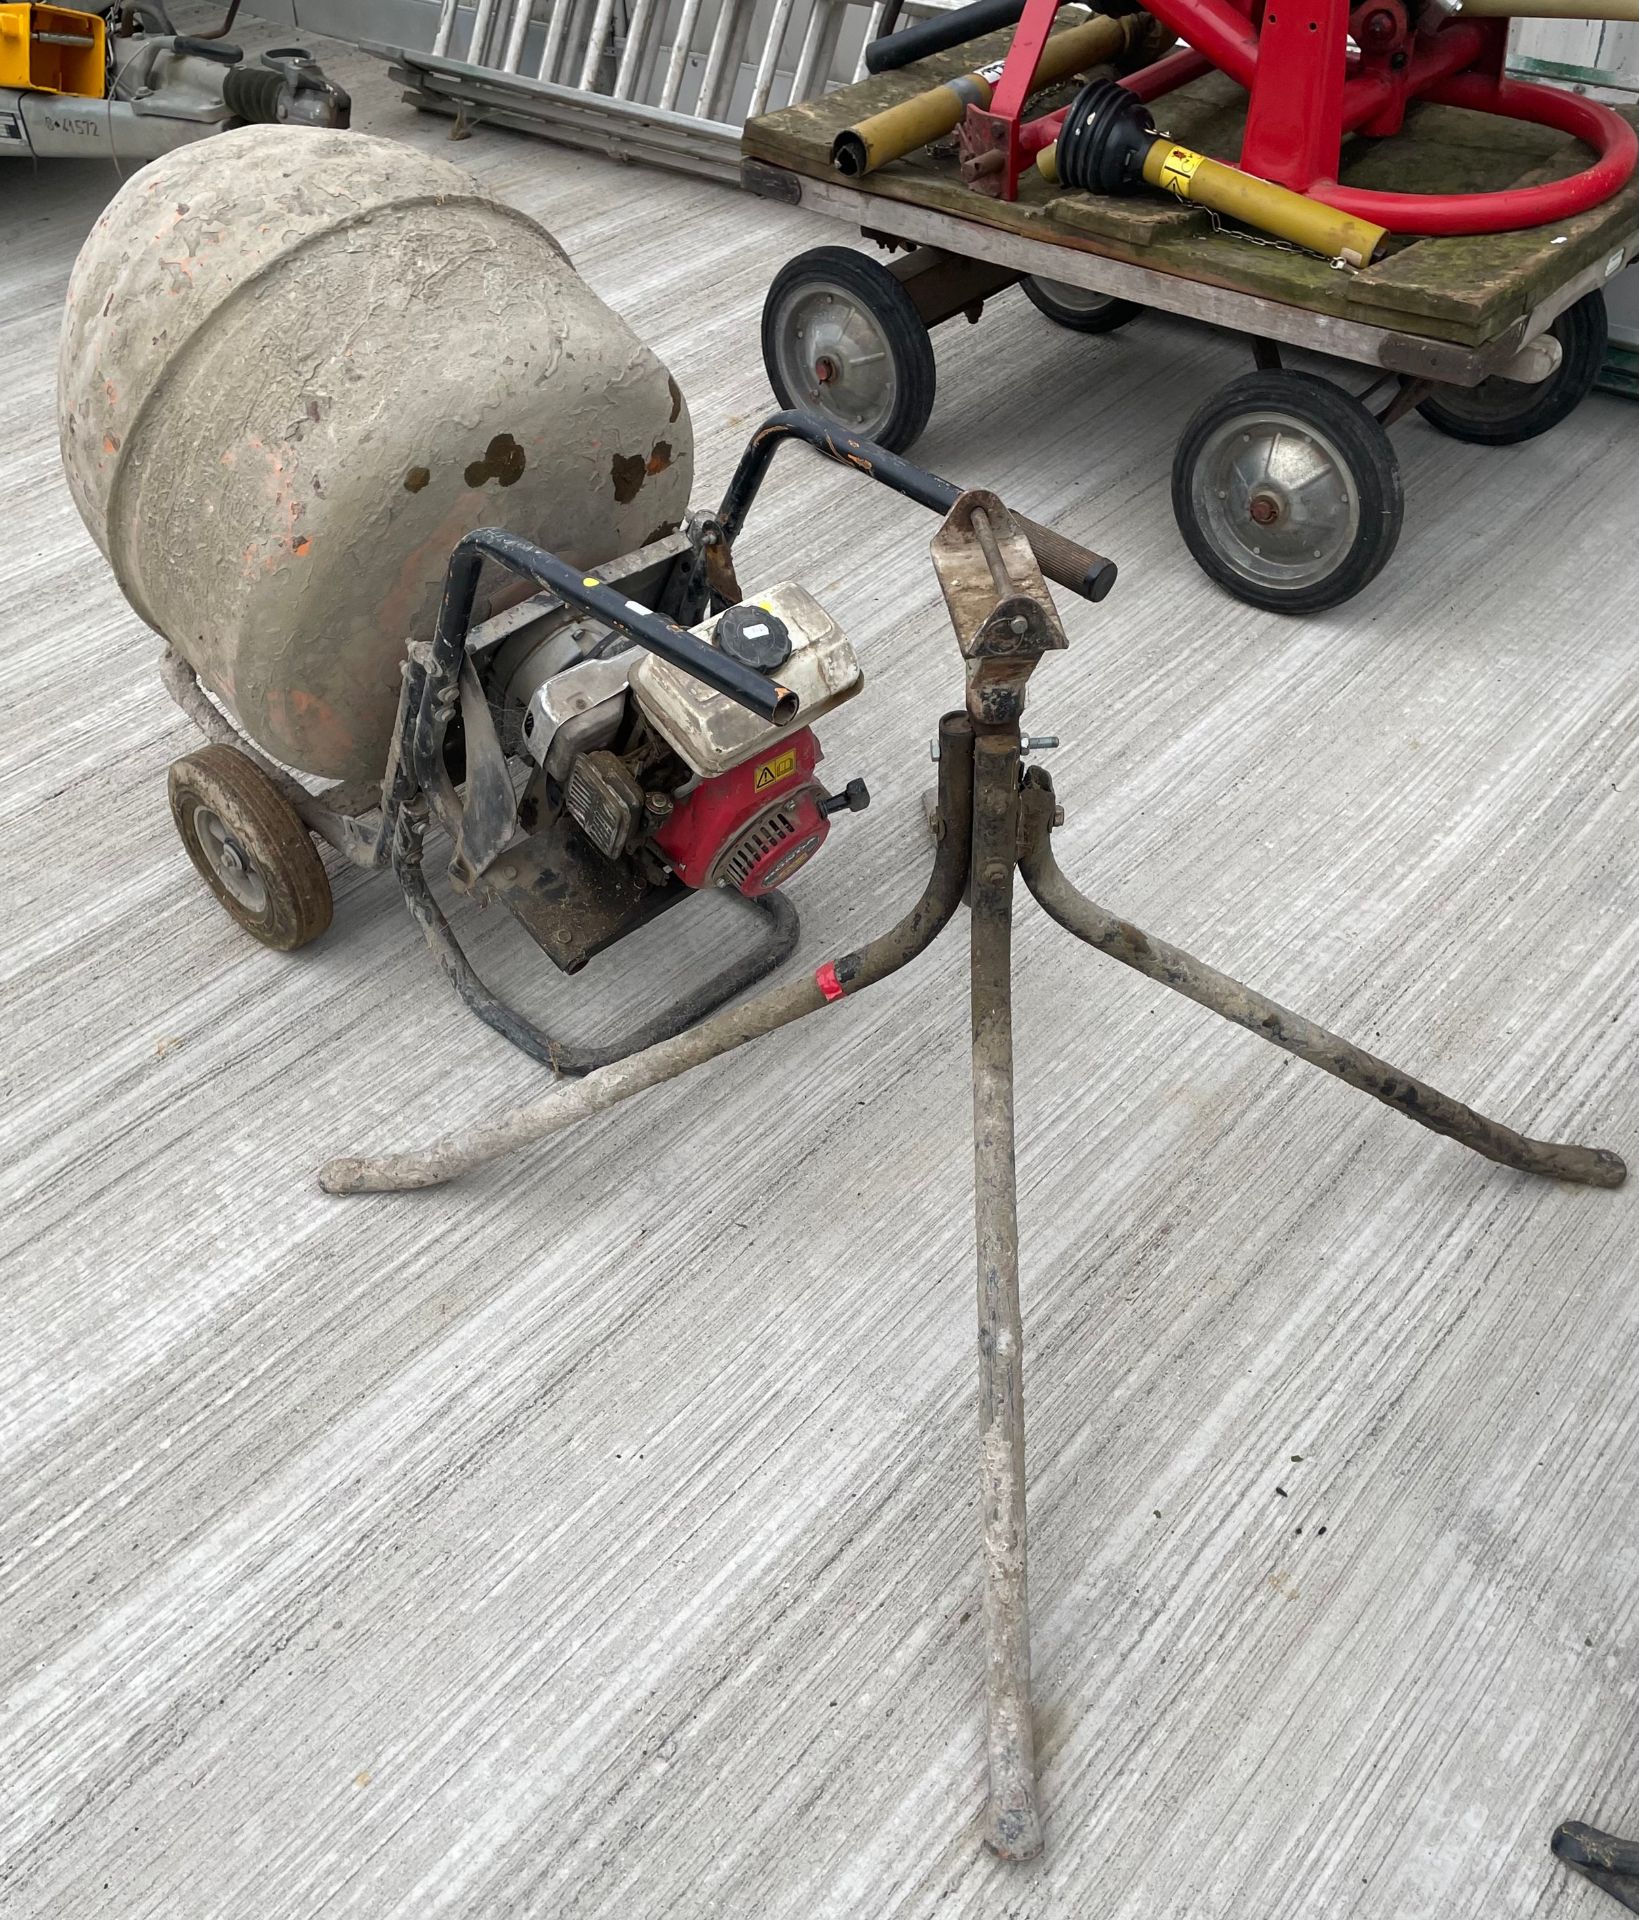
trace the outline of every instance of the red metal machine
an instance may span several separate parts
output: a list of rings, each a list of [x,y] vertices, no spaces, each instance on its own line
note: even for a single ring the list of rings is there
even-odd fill
[[[1216,68],[1248,90],[1249,104],[1239,163],[1242,170],[1397,233],[1436,236],[1509,230],[1567,219],[1611,197],[1633,174],[1639,146],[1633,127],[1606,106],[1564,91],[1504,77],[1508,18],[1461,19],[1454,0],[1187,0],[1146,0],[1146,9],[1188,45],[1124,80],[1126,91],[1147,102]],[[1342,141],[1349,132],[1378,137],[1398,132],[1409,104],[1418,99],[1533,122],[1574,136],[1596,152],[1596,163],[1564,179],[1488,193],[1450,194],[1365,191],[1338,183]],[[988,109],[970,108],[963,134],[964,150],[1000,152],[1003,166],[967,174],[972,184],[1010,200],[1035,153],[1058,137],[1063,112],[1026,124],[1022,116],[1059,0],[1027,0]]]
[[[839,797],[828,796],[815,774],[823,754],[812,730],[804,728],[785,737],[773,748],[687,790],[654,838],[677,876],[694,889],[727,882],[749,898],[759,898],[781,884],[820,849],[829,831],[829,815],[841,804],[860,811],[867,802],[862,782],[855,780]]]

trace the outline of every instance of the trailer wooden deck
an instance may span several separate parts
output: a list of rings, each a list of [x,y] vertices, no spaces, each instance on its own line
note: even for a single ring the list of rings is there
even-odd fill
[[[1639,224],[1639,175],[1606,203],[1560,226],[1497,235],[1394,241],[1386,256],[1358,274],[1338,271],[1319,258],[1214,227],[1208,213],[1146,193],[1128,200],[1061,190],[1030,172],[1012,204],[977,192],[960,179],[952,140],[914,154],[859,180],[846,180],[830,166],[831,143],[842,129],[941,82],[1003,57],[1010,36],[1004,32],[751,121],[742,140],[747,160],[858,195],[867,220],[879,204],[885,231],[903,232],[897,209],[916,209],[1051,246],[1068,258],[1079,253],[1362,325],[1480,349],[1552,301],[1557,291],[1592,274],[1595,285],[1629,259]],[[1465,110],[1418,103],[1411,108],[1404,131],[1390,141],[1350,141],[1341,175],[1348,184],[1382,190],[1481,191],[1560,177],[1586,164],[1585,149],[1552,131]],[[1218,159],[1237,160],[1246,95],[1227,78],[1215,74],[1166,96],[1154,108],[1162,131]],[[1072,89],[1043,95],[1044,106],[1069,97]]]

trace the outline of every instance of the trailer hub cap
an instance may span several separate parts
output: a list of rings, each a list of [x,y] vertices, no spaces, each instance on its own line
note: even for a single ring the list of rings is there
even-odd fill
[[[1360,495],[1344,455],[1315,425],[1278,412],[1236,415],[1221,425],[1204,446],[1192,477],[1196,518],[1222,556],[1237,572],[1262,585],[1297,588],[1326,579],[1347,559],[1360,530]]]
[[[899,394],[889,343],[873,317],[842,288],[823,282],[812,282],[794,289],[774,319],[775,350],[785,388],[796,397],[796,404],[813,408],[867,438],[877,438],[892,415]]]

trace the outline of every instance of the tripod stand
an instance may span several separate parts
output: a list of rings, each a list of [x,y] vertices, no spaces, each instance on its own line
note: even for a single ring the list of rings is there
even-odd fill
[[[968,894],[970,922],[983,1564],[990,1795],[985,1843],[1003,1859],[1026,1859],[1040,1850],[1029,1670],[1022,1344],[1015,1185],[1010,935],[1015,872],[1049,915],[1074,936],[1482,1155],[1518,1170],[1585,1185],[1617,1187],[1627,1171],[1614,1152],[1524,1138],[1092,903],[1065,879],[1050,848],[1056,809],[1051,780],[1036,768],[1020,779],[1021,731],[1027,683],[1042,655],[1068,645],[1035,557],[1011,513],[994,494],[972,489],[956,499],[931,546],[966,671],[967,709],[940,720],[935,860],[923,894],[904,919],[877,940],[576,1082],[559,1084],[539,1101],[416,1153],[330,1160],[318,1177],[332,1194],[411,1189],[439,1184],[861,991],[905,965],[931,944]]]

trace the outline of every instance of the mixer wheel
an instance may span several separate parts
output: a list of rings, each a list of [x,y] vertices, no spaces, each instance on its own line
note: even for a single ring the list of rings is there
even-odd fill
[[[1541,434],[1562,421],[1588,395],[1599,376],[1608,347],[1608,317],[1603,293],[1595,289],[1557,317],[1548,330],[1561,346],[1560,364],[1546,380],[1529,385],[1492,376],[1471,388],[1441,387],[1424,399],[1417,410],[1439,430],[1464,442],[1494,445],[1517,444]]]
[[[906,452],[925,428],[936,396],[936,365],[927,327],[901,280],[874,259],[847,247],[822,246],[795,257],[775,275],[762,309],[761,342],[766,373],[782,407],[803,409],[894,452]]]
[[[288,952],[311,942],[327,929],[332,919],[332,896],[327,876],[305,825],[277,787],[248,757],[231,746],[213,743],[171,764],[168,795],[176,827],[192,863],[225,910],[261,943]]]
[[[1173,464],[1172,497],[1176,520],[1196,561],[1209,576],[1248,604],[1279,612],[1308,614],[1338,605],[1364,588],[1389,560],[1402,528],[1403,496],[1398,464],[1384,428],[1358,399],[1319,377],[1282,369],[1246,374],[1215,395],[1193,416],[1179,442]]]
[[[1039,312],[1060,327],[1084,333],[1101,333],[1114,331],[1144,311],[1139,304],[1115,296],[1103,295],[1073,285],[1024,275],[1019,284],[1026,297]]]

